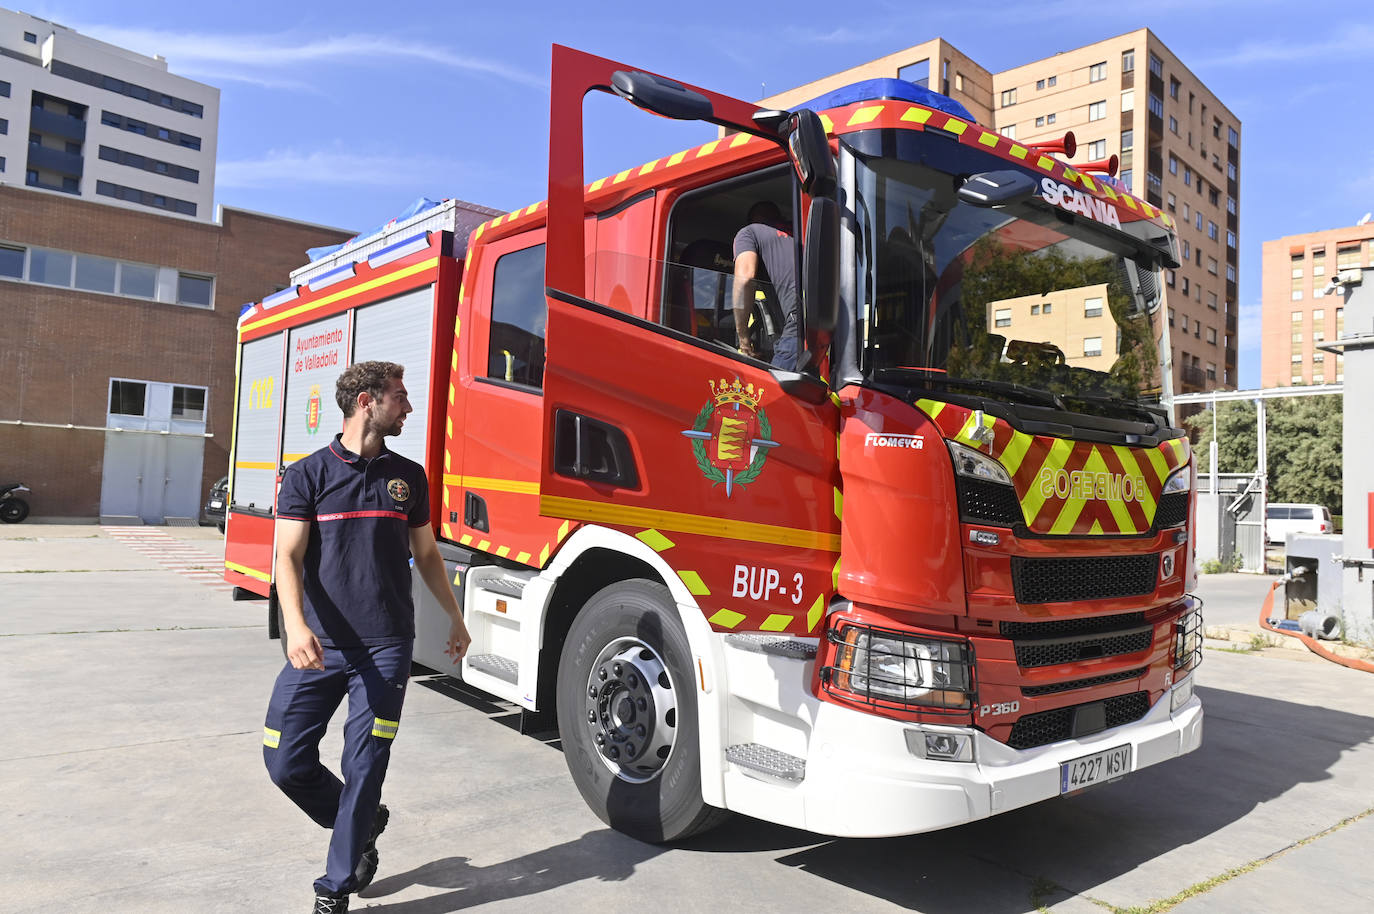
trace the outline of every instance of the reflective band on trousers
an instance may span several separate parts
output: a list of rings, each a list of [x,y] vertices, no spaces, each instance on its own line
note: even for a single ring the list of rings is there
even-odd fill
[[[374,724],[371,735],[389,739],[394,739],[399,725],[398,721],[387,720],[380,718],[374,718]]]
[[[281,732],[264,726],[264,736],[263,741],[264,745],[270,748],[278,748]]]

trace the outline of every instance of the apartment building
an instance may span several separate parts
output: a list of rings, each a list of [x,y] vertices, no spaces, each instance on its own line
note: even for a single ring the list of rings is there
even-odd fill
[[[1068,131],[1074,132],[1078,153],[1070,160],[1076,167],[1104,171],[1111,156],[1117,156],[1118,177],[1136,195],[1172,214],[1178,227],[1181,267],[1166,272],[1176,391],[1188,392],[1238,385],[1238,231],[1241,128],[1239,119],[1148,29],[1142,29],[993,74],[942,39],[932,40],[764,99],[764,107],[789,108],[838,87],[868,78],[893,77],[912,80],[963,103],[978,121],[1021,143],[1041,144],[1062,140]],[[1067,339],[1054,338],[1072,364],[1089,365],[1108,360],[1115,339],[1108,326],[1098,335],[1075,314]],[[1009,329],[1020,330],[1033,316],[1017,310]],[[1103,355],[1088,355],[1100,340]]]
[[[1322,344],[1337,340],[1344,332],[1343,296],[1322,294],[1334,277],[1342,271],[1374,268],[1374,223],[1366,222],[1355,226],[1293,235],[1264,242],[1261,255],[1262,284],[1261,329],[1261,387],[1308,384],[1315,385],[1344,382],[1343,355],[1322,350]]]
[[[25,13],[0,9],[0,184],[24,186],[146,212],[156,212],[212,222],[219,105],[219,89],[170,73],[165,58],[149,57],[87,37],[61,25]]]

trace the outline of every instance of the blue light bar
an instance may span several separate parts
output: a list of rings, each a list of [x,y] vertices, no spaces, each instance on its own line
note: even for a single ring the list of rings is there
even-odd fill
[[[265,297],[262,302],[263,309],[269,309],[278,305],[292,300],[299,297],[299,287],[294,285]]]
[[[425,249],[429,246],[429,234],[426,230],[407,238],[381,249],[368,256],[367,261],[369,266],[376,267],[399,259]]]
[[[310,280],[307,284],[310,290],[314,291],[351,278],[356,274],[355,263],[349,263],[326,272]]]
[[[960,103],[950,98],[905,80],[893,78],[876,78],[849,85],[832,91],[795,107],[809,108],[817,111],[845,106],[863,101],[894,100],[913,102],[954,116],[970,122],[976,122],[972,114]]]

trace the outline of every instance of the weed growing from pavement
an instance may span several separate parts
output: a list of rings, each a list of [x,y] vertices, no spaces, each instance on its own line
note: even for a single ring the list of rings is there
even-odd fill
[[[1047,899],[1055,893],[1062,891],[1061,887],[1052,880],[1042,876],[1037,876],[1033,879],[1030,889],[1029,903],[1039,912],[1048,912]]]

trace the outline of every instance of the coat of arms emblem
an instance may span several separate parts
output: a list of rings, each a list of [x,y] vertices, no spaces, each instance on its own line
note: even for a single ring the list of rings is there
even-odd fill
[[[736,486],[743,488],[757,479],[766,463],[768,451],[778,446],[778,442],[771,439],[771,425],[761,404],[766,389],[736,380],[709,381],[711,396],[699,413],[692,429],[681,432],[690,439],[698,468],[713,486],[724,483],[726,497],[731,497]]]

